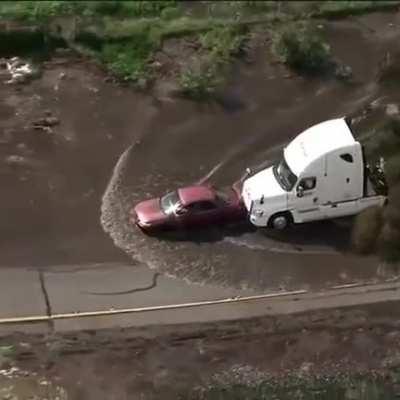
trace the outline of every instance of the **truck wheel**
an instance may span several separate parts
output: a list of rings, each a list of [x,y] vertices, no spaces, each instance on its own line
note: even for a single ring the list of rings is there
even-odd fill
[[[287,228],[292,222],[292,217],[290,213],[277,213],[271,217],[268,223],[268,227],[278,230],[283,230]]]

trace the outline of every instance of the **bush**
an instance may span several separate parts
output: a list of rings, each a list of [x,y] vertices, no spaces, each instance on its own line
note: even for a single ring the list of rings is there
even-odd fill
[[[370,207],[359,214],[356,218],[352,233],[352,244],[354,249],[359,253],[363,254],[367,254],[373,252],[376,248],[376,244],[377,238],[381,229],[382,223],[382,212],[381,208],[377,207]]]
[[[103,45],[100,55],[100,60],[119,78],[126,80],[136,81],[137,80],[145,75],[147,71],[147,61],[155,45],[149,38],[148,34],[144,33],[133,37],[128,41],[120,43],[107,43]]]
[[[201,64],[196,68],[191,68],[184,71],[180,77],[180,84],[183,94],[189,97],[200,100],[209,97],[214,93],[216,89],[221,83],[221,79],[217,70],[216,66],[207,62]]]
[[[298,23],[289,26],[277,32],[273,35],[272,46],[272,50],[282,62],[295,69],[306,72],[320,72],[326,69],[331,63],[331,52],[329,44],[325,41],[317,28],[310,24]]]
[[[397,154],[400,148],[400,120],[396,118],[387,118],[381,125],[374,128],[368,140],[365,141],[365,149],[368,159],[376,159],[381,156],[388,158],[392,156]]]
[[[200,40],[202,47],[211,51],[211,56],[218,62],[226,62],[230,60],[231,56],[238,55],[242,48],[243,43],[245,39],[245,30],[237,27],[216,27],[201,35]]]

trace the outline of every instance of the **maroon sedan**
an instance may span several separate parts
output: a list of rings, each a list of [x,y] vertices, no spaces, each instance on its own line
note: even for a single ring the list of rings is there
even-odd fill
[[[173,229],[228,222],[242,219],[247,215],[241,199],[239,188],[234,185],[234,187],[220,190],[208,185],[197,185],[179,189],[169,193],[162,197],[144,201],[136,205],[131,212],[131,220],[141,228],[146,231],[154,231],[164,229]]]

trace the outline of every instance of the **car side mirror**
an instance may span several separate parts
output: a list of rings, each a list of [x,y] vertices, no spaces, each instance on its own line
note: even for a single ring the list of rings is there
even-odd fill
[[[299,198],[303,197],[304,193],[304,189],[303,186],[299,185],[297,188],[297,197],[299,197]]]
[[[183,208],[179,208],[175,210],[175,215],[179,216],[185,214],[187,210],[188,209]]]

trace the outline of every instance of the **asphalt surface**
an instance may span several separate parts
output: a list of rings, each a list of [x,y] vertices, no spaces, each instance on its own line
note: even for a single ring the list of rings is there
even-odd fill
[[[145,267],[140,268],[127,265],[106,264],[88,266],[84,268],[72,265],[37,271],[26,269],[0,269],[0,334],[7,334],[14,332],[30,332],[34,333],[65,332],[77,330],[94,330],[118,327],[144,326],[149,325],[195,323],[225,320],[234,320],[265,315],[282,315],[314,310],[334,308],[399,300],[400,282],[394,281],[364,286],[354,285],[338,287],[321,292],[299,292],[293,293],[281,292],[255,296],[251,291],[238,292],[234,290],[190,285],[182,281],[157,275]],[[25,322],[23,318],[47,317],[55,319]],[[11,323],[5,323],[10,318],[21,318]],[[90,316],[80,316],[86,312],[90,312]],[[103,315],[110,311],[112,315]]]

